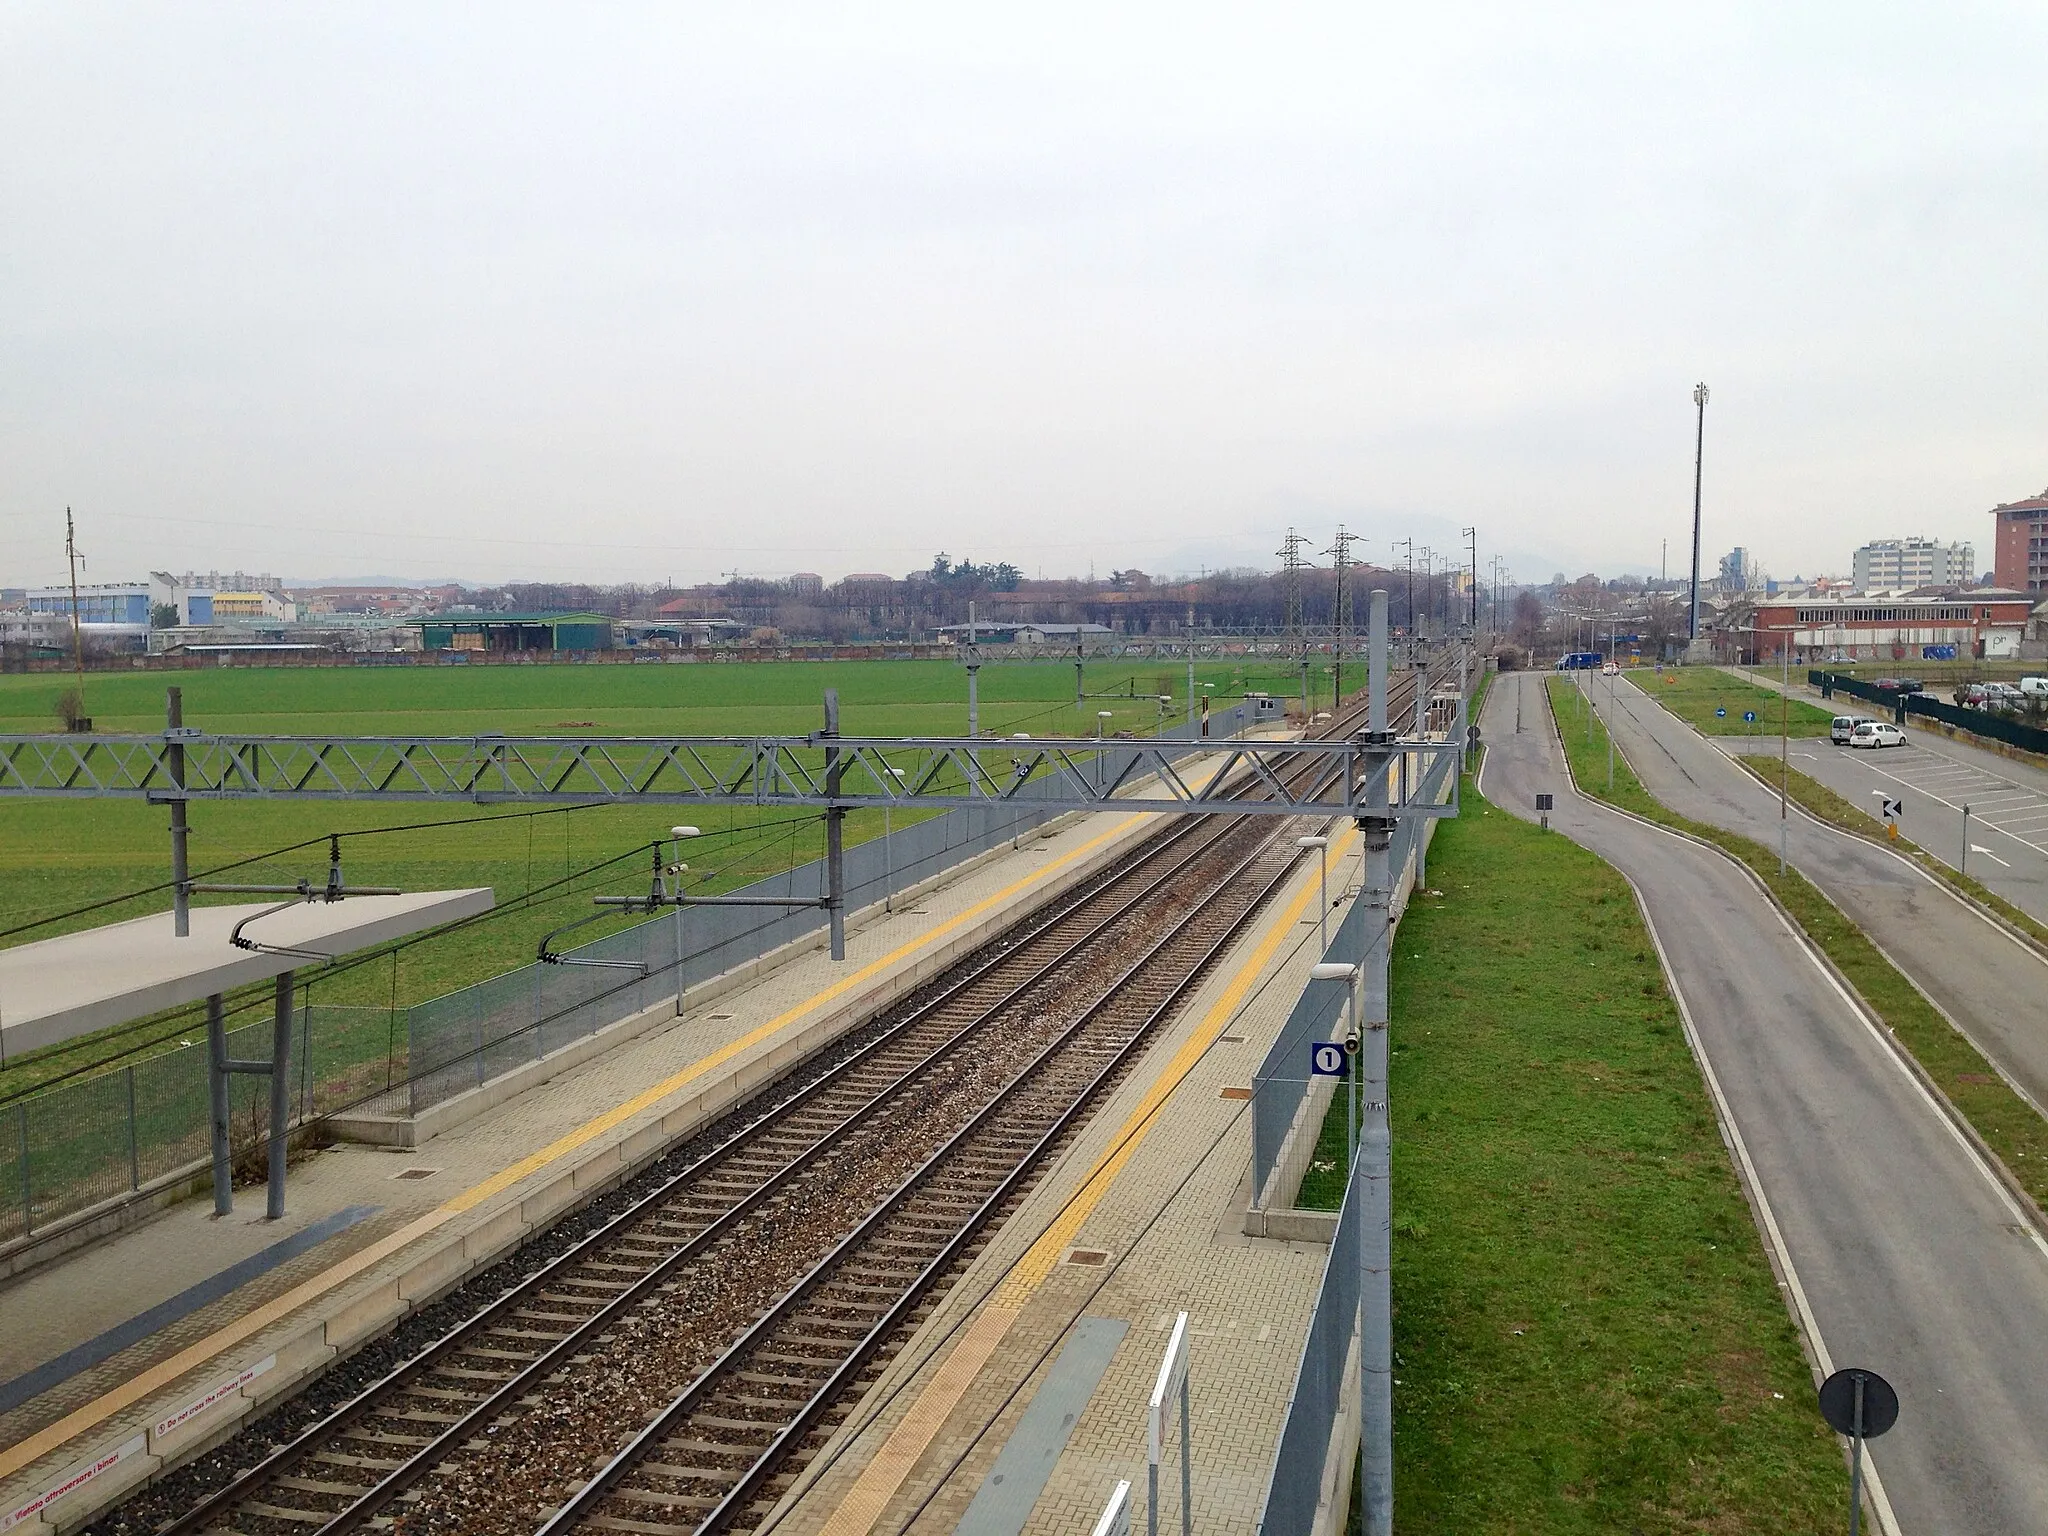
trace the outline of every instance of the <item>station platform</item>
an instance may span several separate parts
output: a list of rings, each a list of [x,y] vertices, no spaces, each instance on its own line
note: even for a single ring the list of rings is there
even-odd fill
[[[1080,881],[1153,828],[1156,816],[1069,816],[896,897],[892,914],[871,907],[850,920],[846,963],[831,963],[819,937],[798,942],[736,986],[715,982],[611,1030],[612,1049],[580,1052],[573,1064],[411,1148],[342,1143],[293,1162],[285,1219],[266,1222],[261,1188],[237,1190],[235,1213],[217,1220],[206,1200],[189,1200],[0,1286],[0,1530],[73,1530],[128,1491],[215,1444],[335,1360],[509,1252],[538,1228],[628,1176],[795,1060],[898,999],[1027,911]]]
[[[899,1536],[907,1531],[992,1536],[1091,1531],[1119,1480],[1131,1481],[1130,1528],[1146,1519],[1148,1401],[1177,1313],[1188,1312],[1193,1526],[1202,1533],[1255,1532],[1329,1251],[1328,1242],[1245,1235],[1251,1176],[1250,1092],[1253,1074],[1284,1025],[1317,959],[1318,871],[1306,865],[1245,934],[938,1307],[761,1529],[783,1536]],[[1358,834],[1339,823],[1329,849],[1332,900],[1356,886]],[[1159,1529],[1180,1529],[1178,1421],[1168,1424]]]

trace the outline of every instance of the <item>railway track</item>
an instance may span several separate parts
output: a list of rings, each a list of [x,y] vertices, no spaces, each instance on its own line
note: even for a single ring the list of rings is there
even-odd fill
[[[1060,903],[1017,943],[978,957],[901,1018],[668,1174],[621,1212],[356,1397],[163,1526],[163,1535],[332,1536],[362,1528],[441,1533],[595,1530],[678,1533],[741,1527],[773,1502],[955,1272],[1288,872],[1298,855],[1281,822],[1185,817]],[[1395,693],[1390,718],[1413,706]]]

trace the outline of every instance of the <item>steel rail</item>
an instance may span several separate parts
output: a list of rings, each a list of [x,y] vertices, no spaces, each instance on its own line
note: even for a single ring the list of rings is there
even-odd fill
[[[354,1529],[387,1506],[483,1421],[554,1370],[661,1280],[785,1184],[808,1157],[951,1053],[1097,938],[1127,912],[1221,845],[1232,828],[1192,815],[1151,839],[1120,867],[1084,884],[1016,945],[985,958],[897,1023],[754,1120],[415,1355],[167,1526],[165,1534],[195,1531],[243,1500],[266,1481],[318,1452],[322,1444],[376,1413],[380,1402],[403,1395],[407,1387],[551,1286],[560,1285],[576,1266],[662,1209],[690,1184],[819,1105],[830,1088],[895,1044],[1033,944],[1190,839],[1201,838],[1165,871],[1150,879],[902,1073],[874,1092],[734,1205],[663,1258],[624,1295],[606,1304],[321,1528],[324,1534]],[[1104,992],[1073,1027],[1095,1016],[1147,961],[1141,961]],[[1263,775],[1253,771],[1233,775],[1226,792],[1240,796],[1264,788]],[[1193,913],[1146,951],[1148,960],[1195,918]],[[1260,852],[1256,850],[1216,887],[1224,889]],[[1337,712],[1340,721],[1359,712],[1360,700]],[[1415,673],[1396,688],[1413,696]]]
[[[849,1256],[1000,1112],[1032,1085],[1042,1070],[1114,1000],[1117,990],[1208,910],[1207,902],[1190,910],[1106,994],[1037,1053],[996,1096],[913,1170],[883,1202],[814,1266],[536,1531],[535,1536],[560,1536],[582,1522],[656,1444],[710,1396],[719,1377],[782,1322]],[[1301,859],[1297,850],[1208,946],[1064,1110],[874,1325],[695,1529],[706,1533],[771,1474],[797,1435],[807,1431],[916,1303],[1094,1100],[1104,1084],[1134,1056],[1160,1022],[1196,984]],[[1232,880],[1272,848],[1269,842],[1252,851],[1232,873]]]
[[[379,1404],[463,1350],[467,1343],[670,1202],[678,1192],[777,1129],[843,1079],[918,1028],[1004,965],[1014,964],[1025,947],[1056,932],[1060,926],[1203,831],[1203,821],[1193,818],[1153,839],[1120,867],[1089,883],[1017,945],[988,956],[791,1097],[776,1104],[559,1255],[356,1396],[223,1486],[199,1505],[162,1528],[158,1536],[184,1536],[207,1528],[204,1522],[230,1510],[264,1484],[304,1460],[326,1440],[375,1413]],[[1105,930],[1210,851],[1220,836],[1198,845],[1114,905],[924,1057],[865,1102],[857,1114],[895,1092],[1100,937]],[[408,1484],[426,1469],[413,1463],[442,1447],[443,1435],[404,1464]],[[593,1323],[616,1316],[615,1302],[571,1333],[565,1343],[588,1337]],[[351,1528],[336,1519],[320,1529],[332,1533]],[[513,1379],[529,1381],[530,1366]],[[631,1294],[645,1295],[645,1278]],[[825,1139],[844,1129],[844,1119]]]

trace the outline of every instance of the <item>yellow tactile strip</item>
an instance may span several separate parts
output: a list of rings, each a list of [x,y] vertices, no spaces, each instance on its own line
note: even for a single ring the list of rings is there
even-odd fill
[[[533,1174],[569,1156],[672,1095],[905,960],[1014,900],[1019,894],[1087,858],[1129,830],[1141,816],[1119,817],[1111,826],[957,914],[845,976],[807,999],[468,1189],[438,1207],[134,1377],[0,1453],[0,1480],[9,1477],[75,1438],[360,1275],[413,1242],[501,1194]]]
[[[1308,880],[1233,973],[1230,982],[1159,1074],[1056,1218],[1023,1255],[823,1525],[820,1536],[866,1536],[1038,1288],[1050,1274],[1157,1121],[1166,1104],[1238,1012],[1252,986],[1291,936],[1302,914],[1318,897],[1318,883]],[[1345,857],[1358,836],[1348,824],[1324,853],[1332,865]]]

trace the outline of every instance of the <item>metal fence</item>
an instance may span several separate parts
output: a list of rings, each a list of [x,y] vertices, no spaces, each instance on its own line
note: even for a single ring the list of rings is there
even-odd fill
[[[1355,1166],[1341,1210],[1289,1401],[1258,1526],[1261,1536],[1310,1536],[1320,1500],[1323,1477],[1345,1381],[1345,1365],[1358,1320],[1362,1275],[1362,1203]]]
[[[203,1163],[209,1154],[210,1112],[204,1024],[176,1048],[104,1075],[68,1083],[47,1093],[18,1100],[0,1112],[0,1241],[32,1234],[59,1219]],[[296,1012],[292,1085],[294,1121],[341,1106],[384,1077],[390,1015],[386,1010],[330,1007],[303,1000]],[[265,1081],[238,1074],[229,1080],[233,1141],[238,1149],[260,1147],[268,1132],[268,1087]],[[230,1057],[268,1058],[273,1027],[266,1006],[263,1018],[227,1032]],[[377,1036],[374,1056],[361,1049],[364,1034]]]
[[[1310,1042],[1341,1037],[1347,982],[1310,980],[1254,1077],[1252,1108],[1253,1154],[1253,1190],[1263,1196],[1313,1079],[1307,1069]],[[1334,933],[1324,959],[1355,964],[1364,961],[1364,932],[1368,909],[1362,901],[1354,903]],[[1418,847],[1426,824],[1415,818],[1404,818],[1397,824],[1388,863],[1396,883]],[[1425,777],[1421,798],[1441,798],[1454,762],[1440,757]]]
[[[2048,753],[2048,731],[1999,713],[1949,704],[1923,694],[1902,694],[1835,673],[1808,671],[1809,684],[1820,689],[1825,699],[1839,692],[1883,706],[1902,722],[1906,715],[1920,716],[2031,752]]]
[[[826,925],[823,910],[711,906],[683,910],[680,971],[676,914],[671,911],[567,953],[578,958],[633,961],[642,971],[534,964],[403,1009],[324,1005],[311,987],[299,991],[291,1068],[294,1124],[349,1107],[403,1115],[429,1108]],[[21,1237],[174,1173],[203,1166],[211,1148],[205,1025],[196,1022],[190,1036],[171,1051],[0,1106],[0,1243]],[[847,908],[856,911],[1040,826],[1057,813],[1029,806],[1032,785],[1010,806],[957,808],[846,849]],[[258,1155],[268,1135],[268,1086],[262,1078],[231,1076],[232,1143],[238,1155]],[[822,859],[732,892],[739,895],[818,896],[825,890]],[[272,1026],[267,997],[252,1023],[228,1031],[230,1057],[269,1058]],[[1224,739],[1253,723],[1240,705],[1212,714],[1210,735]],[[1104,749],[1104,771],[1112,775],[1129,762],[1112,739]]]

